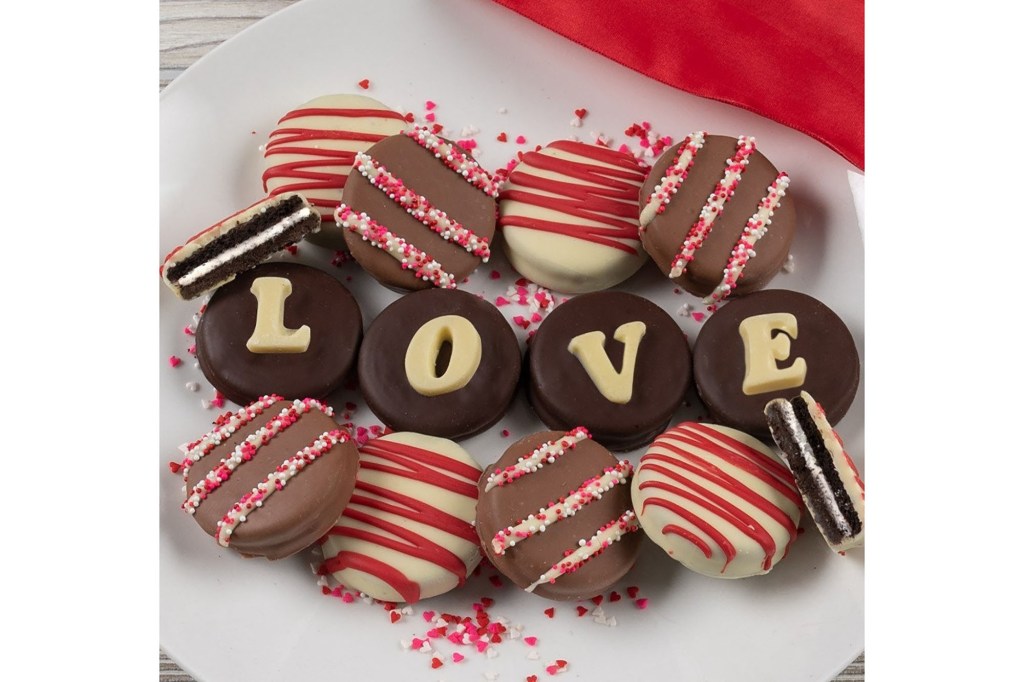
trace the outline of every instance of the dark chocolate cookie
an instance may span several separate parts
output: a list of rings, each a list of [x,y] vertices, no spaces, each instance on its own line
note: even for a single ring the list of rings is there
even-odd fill
[[[566,429],[581,424],[590,429],[596,441],[616,451],[630,450],[649,443],[663,430],[682,401],[691,379],[691,357],[686,337],[670,315],[649,300],[625,292],[596,292],[575,297],[554,309],[543,322],[532,340],[528,354],[529,396],[535,412],[549,428]]]
[[[213,386],[235,403],[243,405],[264,394],[277,393],[288,398],[305,397],[324,398],[339,387],[354,365],[362,332],[362,316],[356,300],[344,286],[328,273],[306,265],[276,262],[258,266],[218,289],[209,301],[196,329],[196,351],[201,370]]]
[[[521,358],[518,342],[509,324],[492,304],[465,292],[433,289],[409,294],[391,304],[370,324],[358,363],[360,387],[368,406],[388,426],[397,431],[410,431],[447,438],[460,439],[478,433],[495,423],[506,411],[514,397],[520,374]]]
[[[699,394],[715,421],[763,438],[771,438],[764,414],[765,404],[776,398],[790,398],[803,390],[813,394],[835,423],[845,415],[854,399],[860,380],[860,360],[851,332],[834,312],[815,298],[799,292],[784,290],[765,290],[730,302],[706,321],[696,340],[694,350],[694,376]]]

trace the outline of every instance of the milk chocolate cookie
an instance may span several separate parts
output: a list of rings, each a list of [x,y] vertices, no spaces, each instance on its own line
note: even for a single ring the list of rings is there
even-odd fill
[[[699,394],[715,421],[763,438],[771,438],[764,414],[765,404],[776,398],[789,398],[801,389],[813,393],[835,423],[843,417],[854,400],[859,385],[860,360],[851,332],[834,312],[815,298],[799,292],[784,290],[765,290],[731,301],[704,323],[694,346],[694,377]]]
[[[403,116],[375,100],[361,95],[338,94],[316,97],[281,117],[265,146],[265,170],[262,177],[263,189],[272,196],[293,191],[301,192],[319,212],[322,219],[322,229],[308,240],[332,249],[346,249],[344,238],[333,217],[355,159],[355,155],[388,136],[400,133],[407,125]]]
[[[482,558],[473,526],[481,469],[465,450],[450,440],[413,433],[393,433],[368,441],[359,451],[359,469],[354,492],[340,517],[321,542],[325,560],[319,572],[333,575],[341,584],[380,600],[412,602],[438,595],[463,584]]]
[[[590,439],[586,429],[579,427],[567,432],[542,432],[525,437],[512,445],[484,474],[479,485],[476,526],[484,552],[496,569],[525,590],[555,600],[586,599],[606,590],[629,571],[638,556],[641,538],[630,501],[629,484],[632,467],[628,461],[619,461],[603,447]]]
[[[671,316],[649,300],[625,292],[598,292],[575,297],[555,308],[542,323],[532,340],[528,354],[529,398],[537,414],[549,428],[565,429],[577,424],[584,424],[600,444],[617,451],[631,450],[648,443],[667,426],[673,413],[680,406],[691,379],[691,356],[686,337]]]
[[[640,232],[644,247],[661,270],[690,293],[705,297],[705,303],[713,309],[730,294],[741,295],[762,288],[781,268],[788,254],[796,226],[796,213],[792,199],[786,195],[790,181],[787,173],[781,172],[756,148],[753,137],[734,138],[697,132],[665,151],[652,168],[641,193]]]
[[[335,216],[353,256],[369,274],[386,286],[401,290],[415,290],[433,287],[453,288],[490,256],[490,243],[495,231],[497,186],[491,177],[461,148],[425,129],[416,129],[407,133],[390,137],[357,154],[354,167],[345,186],[343,201]]]
[[[459,439],[478,433],[495,423],[506,411],[514,397],[520,374],[521,358],[517,340],[509,324],[492,304],[466,292],[431,289],[406,295],[388,306],[369,327],[358,362],[359,382],[367,405],[387,425],[393,429]]]
[[[362,330],[361,312],[354,298],[343,285],[327,273],[309,266],[292,263],[275,262],[258,266],[218,289],[208,303],[196,329],[196,351],[201,370],[213,386],[234,402],[244,405],[259,396],[272,392],[291,397],[304,396],[323,398],[338,388],[354,365]]]
[[[265,396],[234,414],[229,413],[219,420],[215,429],[188,445],[181,467],[185,483],[186,498],[182,506],[219,544],[246,554],[276,559],[287,557],[313,544],[329,530],[347,503],[355,485],[358,456],[355,444],[334,420],[331,408],[311,399],[288,401],[276,395]]]
[[[512,267],[539,285],[561,292],[573,294],[603,290],[624,281],[636,272],[647,258],[639,242],[637,203],[645,174],[633,156],[615,150],[562,139],[542,149],[523,154],[500,195],[500,219],[506,251]]]

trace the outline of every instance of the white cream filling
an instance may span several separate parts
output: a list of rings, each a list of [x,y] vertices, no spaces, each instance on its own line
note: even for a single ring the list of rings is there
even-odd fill
[[[811,474],[815,486],[843,534],[848,536],[852,535],[852,530],[840,509],[833,490],[826,479],[823,471],[818,464],[812,448],[799,422],[791,405],[787,401],[783,410],[783,417],[797,444],[800,455]]]
[[[187,286],[251,250],[279,236],[295,224],[311,215],[311,210],[308,206],[304,207],[275,224],[235,246],[222,252],[217,256],[197,266],[176,281],[179,287]]]

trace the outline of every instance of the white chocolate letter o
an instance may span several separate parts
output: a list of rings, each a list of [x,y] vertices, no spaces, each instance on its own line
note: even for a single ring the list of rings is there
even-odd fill
[[[452,392],[466,386],[477,372],[482,356],[482,342],[479,333],[469,320],[457,315],[446,315],[429,320],[419,328],[410,341],[405,357],[405,372],[410,385],[421,395],[432,397]],[[451,343],[451,355],[447,368],[441,376],[436,375],[436,362],[442,346],[445,342]]]

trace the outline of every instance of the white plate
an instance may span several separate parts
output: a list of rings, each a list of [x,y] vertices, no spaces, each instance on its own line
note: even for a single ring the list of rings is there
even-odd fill
[[[199,403],[213,393],[185,351],[192,339],[181,332],[198,307],[175,300],[153,277],[160,290],[161,643],[170,656],[202,681],[340,679],[363,680],[481,680],[483,673],[500,673],[499,680],[548,679],[542,667],[553,659],[569,660],[569,679],[826,680],[863,650],[863,552],[835,557],[812,527],[797,540],[789,557],[767,576],[739,581],[714,580],[686,571],[647,541],[636,569],[617,590],[636,584],[650,601],[647,610],[638,610],[628,598],[602,607],[619,625],[607,628],[575,613],[575,604],[555,603],[479,579],[454,592],[415,607],[416,614],[393,625],[380,607],[323,597],[309,569],[311,553],[277,563],[245,559],[221,549],[180,510],[181,479],[167,471],[167,461],[178,458],[177,445],[206,431],[214,414]],[[791,194],[799,204],[800,226],[794,246],[795,272],[778,276],[771,286],[806,291],[830,305],[847,323],[863,350],[863,248],[847,180],[848,163],[808,137],[743,110],[685,94],[626,69],[548,31],[495,4],[479,0],[385,3],[306,0],[266,19],[221,46],[173,82],[161,99],[161,251],[153,261],[203,227],[260,197],[261,145],[282,113],[319,94],[359,91],[355,83],[369,77],[371,97],[422,115],[425,100],[437,101],[436,116],[457,134],[466,125],[480,128],[478,158],[491,170],[505,164],[520,147],[510,141],[522,133],[531,145],[597,130],[634,146],[621,131],[641,119],[677,138],[693,130],[756,135],[762,150],[794,179]],[[472,614],[471,604],[486,594],[497,600],[491,610],[538,637],[539,660],[526,659],[529,648],[517,641],[501,644],[494,659],[460,648],[467,660],[432,671],[428,655],[401,650],[399,640],[424,632],[423,609]],[[520,395],[509,415],[490,431],[463,443],[484,466],[495,460],[511,440],[499,436],[506,427],[514,438],[542,428]],[[648,266],[622,288],[647,296],[675,314],[684,302],[698,305]],[[367,322],[395,297],[349,264],[337,272],[358,297]],[[464,289],[493,298],[515,279],[502,259],[479,270]],[[863,465],[863,394],[862,390],[840,428],[857,463]],[[299,258],[327,265],[327,258],[317,247],[302,245]],[[575,108],[590,110],[581,129],[568,126]],[[692,341],[700,328],[693,319],[676,317]],[[357,423],[377,423],[360,401]],[[187,360],[174,370],[166,360],[172,353]],[[497,282],[487,276],[495,267],[505,275]],[[509,133],[509,144],[494,141],[500,131]],[[201,384],[198,393],[184,388],[190,380]],[[438,647],[447,654],[456,649],[446,641]],[[555,605],[554,620],[542,612]]]

